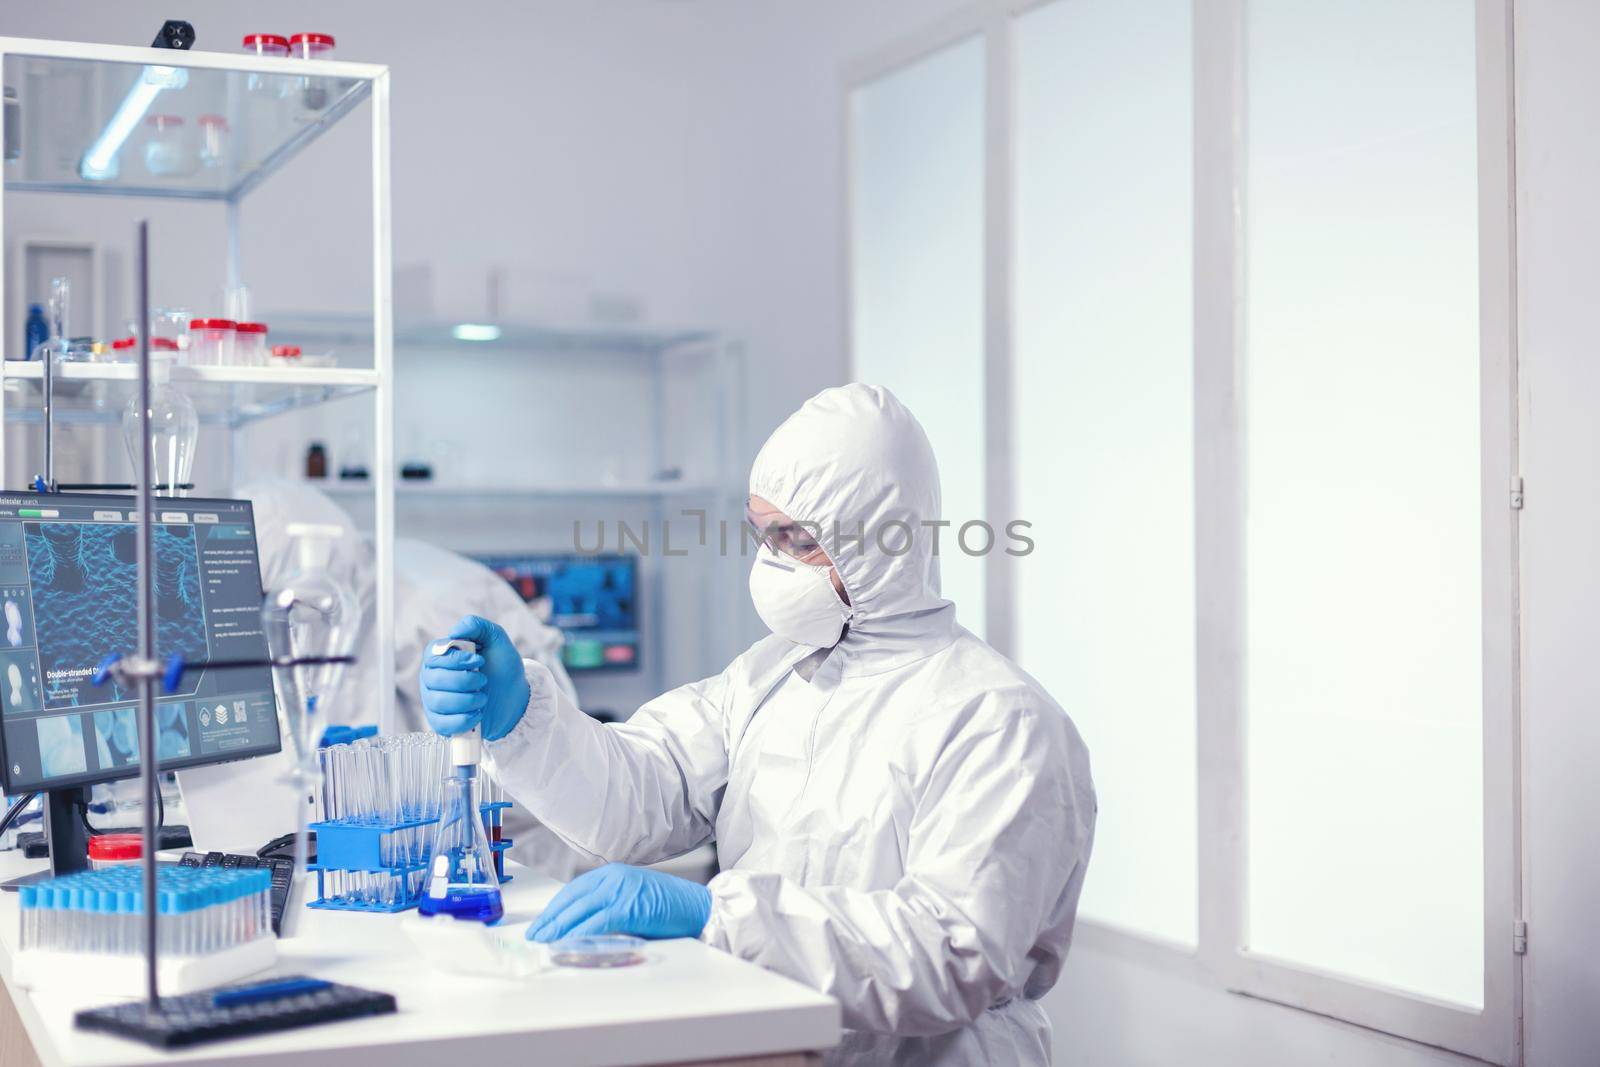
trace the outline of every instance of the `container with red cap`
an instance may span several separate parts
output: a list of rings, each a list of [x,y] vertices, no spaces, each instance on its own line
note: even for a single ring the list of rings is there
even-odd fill
[[[136,357],[137,339],[133,337],[125,337],[111,341],[99,358],[103,362],[132,362]]]
[[[302,32],[290,36],[291,52],[294,58],[310,60],[331,59],[335,48],[335,38],[330,34]],[[319,111],[326,107],[328,100],[328,91],[323,78],[301,78],[301,103],[306,110]]]
[[[126,363],[136,361],[138,357],[138,339],[132,335],[94,346],[97,353],[95,359],[99,362]],[[164,361],[168,366],[176,361],[179,348],[177,341],[171,338],[157,336],[151,338],[150,351],[152,361]]]
[[[92,836],[88,843],[88,856],[90,867],[96,870],[114,866],[137,864],[142,861],[142,837],[137,833],[111,833]]]
[[[176,361],[180,361],[179,353],[184,350],[177,339],[166,337],[152,337],[150,344],[152,357],[170,358]]]
[[[189,322],[189,347],[190,363],[197,366],[233,366],[237,324],[232,320],[217,318],[195,318]]]
[[[247,53],[267,57],[287,58],[290,54],[291,48],[289,39],[281,35],[262,33],[252,33],[244,36],[242,42],[242,50]]]
[[[242,51],[248,54],[266,58],[288,58],[290,54],[289,38],[277,34],[254,33],[243,36]],[[253,97],[265,100],[280,99],[287,95],[293,79],[284,76],[251,72],[246,78],[246,89]]]
[[[300,366],[302,353],[300,346],[284,344],[272,345],[270,362],[271,366],[292,368]]]
[[[295,58],[312,59],[331,59],[335,48],[335,38],[331,35],[320,33],[301,32],[293,35],[289,38],[290,51]]]
[[[194,159],[187,140],[182,116],[170,114],[151,114],[146,118],[147,136],[143,152],[145,167],[149,174],[156,177],[171,177],[184,175],[193,171]]]
[[[234,344],[234,366],[266,366],[268,361],[267,341],[268,329],[266,323],[241,321],[236,323],[236,330]]]

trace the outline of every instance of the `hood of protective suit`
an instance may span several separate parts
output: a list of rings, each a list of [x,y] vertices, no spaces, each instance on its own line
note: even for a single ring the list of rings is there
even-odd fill
[[[930,442],[912,413],[885,387],[855,383],[819,391],[773,433],[755,459],[749,490],[806,526],[823,545],[849,595],[848,630],[838,646],[850,674],[886,669],[933,652],[954,638],[955,606],[941,597],[935,523],[942,519],[938,469]]]

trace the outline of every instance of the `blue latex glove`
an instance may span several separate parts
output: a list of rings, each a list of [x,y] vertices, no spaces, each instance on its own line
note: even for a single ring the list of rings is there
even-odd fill
[[[709,919],[712,900],[709,889],[695,882],[643,868],[613,863],[576,877],[561,890],[527,931],[527,939],[547,943],[569,936],[621,933],[656,939],[698,937]]]
[[[369,724],[359,726],[337,725],[330,725],[325,728],[319,742],[319,748],[324,748],[336,745],[350,743],[360,739],[377,736],[378,726]]]
[[[423,659],[419,675],[421,697],[430,728],[447,737],[481,725],[485,740],[497,740],[507,735],[520,719],[531,696],[520,655],[503,628],[487,619],[468,615],[449,632],[448,638],[472,640],[478,647],[477,653],[452,648],[437,656],[430,651]]]

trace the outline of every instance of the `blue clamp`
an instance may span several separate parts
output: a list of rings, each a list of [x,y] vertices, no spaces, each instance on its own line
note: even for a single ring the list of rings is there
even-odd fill
[[[163,687],[165,691],[169,695],[177,691],[186,667],[184,656],[181,652],[174,652],[168,657],[162,678]]]
[[[97,687],[104,685],[110,676],[113,668],[119,662],[122,657],[120,653],[111,653],[101,660],[92,676],[92,684]]]

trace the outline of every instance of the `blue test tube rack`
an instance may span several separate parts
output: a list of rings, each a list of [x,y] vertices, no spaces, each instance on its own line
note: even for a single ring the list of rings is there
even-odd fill
[[[309,826],[317,835],[317,861],[306,868],[316,874],[317,897],[307,903],[309,907],[332,910],[377,912],[384,913],[400,911],[415,905],[427,864],[425,849],[411,862],[385,862],[385,838],[414,830],[425,830],[436,823],[438,819],[416,819],[390,823],[340,819],[315,823]],[[389,902],[365,901],[332,892],[329,885],[330,876],[339,872],[357,875],[385,876],[397,885]]]
[[[436,826],[436,818],[389,823],[342,819],[313,823],[309,828],[317,835],[317,862],[307,865],[308,873],[316,873],[317,898],[307,902],[308,907],[330,910],[391,913],[407,910],[417,905],[422,893],[429,858],[425,849],[413,862],[385,862],[384,836]],[[343,896],[330,896],[327,876],[336,872],[387,876],[402,889],[388,902],[354,900]],[[495,859],[496,875],[502,884],[510,879],[504,872],[504,856],[513,844],[512,839],[499,837],[502,814],[512,804],[503,801],[479,805]]]

